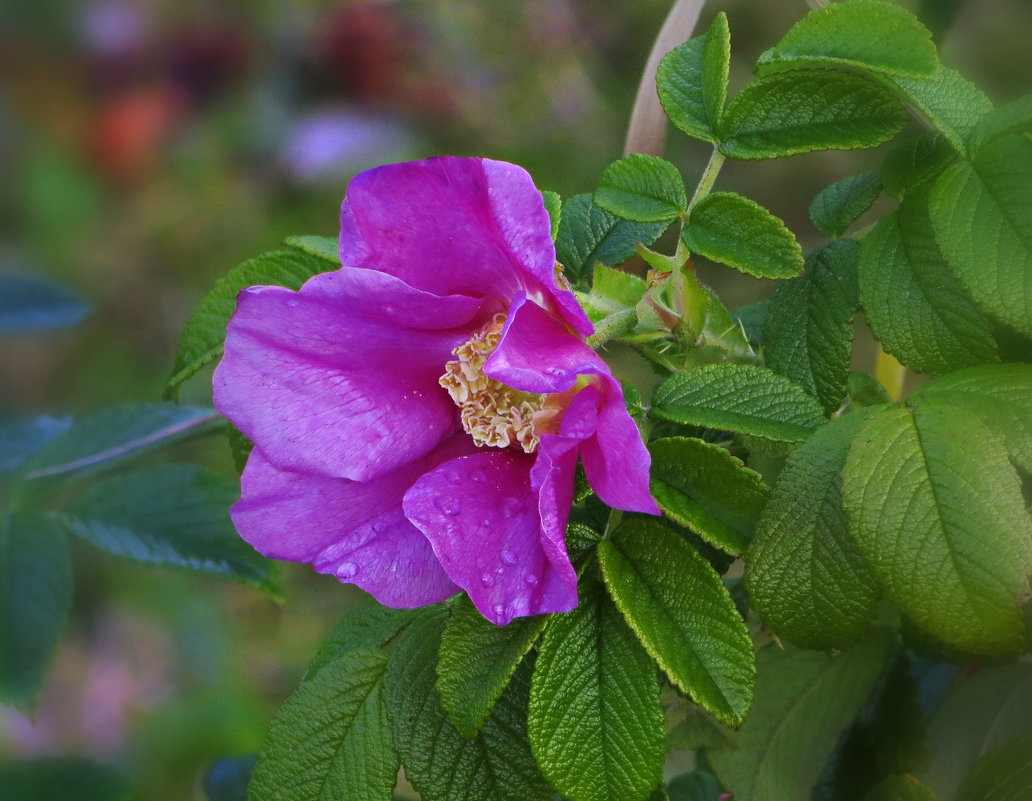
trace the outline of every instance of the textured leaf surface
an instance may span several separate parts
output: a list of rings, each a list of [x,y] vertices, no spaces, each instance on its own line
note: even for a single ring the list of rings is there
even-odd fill
[[[1032,126],[1032,95],[1027,95],[990,112],[982,117],[971,132],[969,139],[971,153],[977,153],[981,148],[999,138],[1015,133],[1028,131]]]
[[[847,390],[853,335],[853,320],[859,304],[857,274],[860,246],[851,240],[841,240],[808,255],[803,276],[779,284],[769,305],[764,330],[764,354],[766,367],[794,381],[817,398],[828,413],[838,409]]]
[[[106,765],[78,757],[63,757],[17,762],[0,761],[0,785],[9,801],[117,801],[129,801],[135,796],[125,778],[112,768]]]
[[[732,792],[736,801],[782,801],[808,798],[839,738],[870,694],[894,649],[894,637],[883,630],[855,648],[835,658],[817,652],[769,647],[757,654],[758,671],[754,704],[746,721],[734,736],[736,747],[709,752],[710,761],[725,788]]]
[[[937,374],[996,360],[996,345],[988,318],[975,306],[964,287],[954,275],[938,247],[927,206],[927,192],[919,191],[906,195],[898,209],[884,216],[864,240],[859,265],[860,294],[867,320],[884,349],[902,363],[919,372]]]
[[[548,615],[520,618],[503,627],[498,627],[484,619],[464,595],[453,607],[443,635],[439,657],[437,687],[442,703],[456,728],[466,737],[473,737],[478,732],[525,655],[530,649],[548,620]]]
[[[913,777],[908,775],[892,776],[881,782],[865,797],[863,801],[936,801],[936,795],[932,790]]]
[[[63,532],[47,517],[40,513],[17,513],[13,515],[0,511],[0,698],[23,707],[31,706],[41,685],[67,619],[72,593],[72,562],[67,540]]]
[[[1015,653],[1022,645],[1021,603],[1028,591],[1028,577],[1032,569],[1032,523],[1026,510],[1020,483],[997,437],[976,418],[944,403],[923,400],[915,408],[889,407],[867,422],[854,441],[844,471],[844,499],[854,539],[890,596],[912,620],[935,637],[965,650],[989,654]]]
[[[654,441],[648,446],[652,457],[650,492],[668,517],[698,534],[711,544],[731,554],[740,554],[745,550],[767,498],[768,489],[760,476],[723,448],[696,438],[672,437]]]
[[[981,118],[992,110],[992,104],[982,91],[956,71],[940,65],[935,75],[929,78],[911,78],[893,75],[889,78],[904,98],[922,112],[937,130],[941,132],[957,153],[964,154],[966,150],[966,139]]]
[[[873,81],[858,75],[821,70],[802,70],[765,76],[750,84],[738,94],[728,106],[722,119],[720,152],[729,157],[741,159],[766,159],[825,149],[849,149],[874,147],[888,141],[902,130],[907,118],[901,106],[889,92]]]
[[[756,277],[785,278],[799,274],[803,268],[802,249],[794,237],[781,220],[753,201],[733,193],[714,193],[704,198],[692,209],[690,217],[682,232],[682,238],[690,250],[711,259],[731,266]]]
[[[432,609],[407,628],[399,638],[397,649],[391,659],[387,680],[387,701],[394,742],[401,756],[408,779],[426,801],[552,801],[553,793],[534,762],[526,732],[526,722],[529,687],[529,668],[517,672],[475,738],[466,739],[454,727],[440,703],[435,686],[437,655],[447,616],[441,609]]]
[[[325,251],[326,244],[321,237],[296,237],[287,242],[300,250],[266,253],[239,265],[219,279],[190,315],[181,335],[172,374],[168,380],[166,391],[171,394],[181,384],[205,366],[221,356],[228,320],[235,311],[237,294],[246,287],[257,285],[275,285],[297,290],[309,278],[318,273],[330,271],[340,261],[335,257],[330,262]]]
[[[902,198],[907,192],[933,182],[956,157],[956,153],[945,137],[938,132],[927,132],[922,135],[904,142],[896,147],[886,156],[881,169],[882,181],[886,191],[898,198]]]
[[[310,679],[323,668],[348,652],[359,649],[379,649],[389,642],[418,614],[413,609],[394,609],[383,606],[371,598],[367,598],[338,623],[323,642],[308,665],[305,680]]]
[[[977,762],[958,790],[957,801],[1027,801],[1032,795],[1032,736],[1026,736],[995,748]]]
[[[70,326],[82,320],[88,312],[88,307],[84,301],[72,292],[60,285],[33,277],[0,273],[0,335]]]
[[[705,141],[716,142],[720,118],[725,103],[728,83],[730,52],[730,36],[726,15],[722,12],[717,15],[707,34],[693,38],[667,53],[660,62],[657,73],[657,88],[660,100],[665,112],[674,125],[687,134]]]
[[[553,242],[556,238],[561,220],[562,206],[562,200],[560,195],[554,191],[543,190],[541,193],[546,210],[549,215],[550,223],[550,231]]]
[[[958,163],[945,172],[932,189],[930,209],[937,239],[945,256],[973,297],[980,305],[1023,333],[1032,335],[1032,227],[1027,223],[1032,215],[1032,141],[1022,137],[1006,137],[983,148],[974,161]]]
[[[619,217],[639,222],[669,222],[678,216],[687,206],[686,190],[680,174],[674,165],[656,156],[641,154],[631,154],[611,163],[603,172],[598,187],[593,196],[593,203]]]
[[[569,198],[564,204],[556,244],[557,258],[564,267],[571,280],[579,280],[591,274],[595,264],[600,263],[607,266],[617,266],[635,255],[635,246],[638,242],[647,246],[653,244],[666,227],[665,223],[639,223],[623,220],[594,205],[589,194],[581,194]]]
[[[326,261],[333,265],[340,266],[339,243],[338,238],[311,235],[290,236],[284,240],[284,244]],[[332,269],[328,267],[324,269]]]
[[[390,730],[384,706],[383,681],[389,660],[383,651],[364,649],[346,654],[327,666],[312,679],[306,682],[280,707],[263,744],[250,786],[249,801],[334,801],[341,799],[360,801],[391,801],[399,763],[392,747]]]
[[[876,0],[850,0],[829,5],[811,12],[793,26],[776,46],[762,54],[757,63],[757,72],[762,75],[775,70],[805,67],[848,67],[876,72],[920,77],[932,75],[939,64],[930,32],[909,12],[898,6]]]
[[[746,627],[718,574],[700,554],[682,538],[655,521],[637,519],[622,524],[610,540],[599,543],[598,552],[605,583],[631,628],[673,683],[719,719],[731,725],[740,725],[750,704],[755,673],[754,658]]]
[[[613,603],[597,585],[582,586],[582,597],[575,611],[554,617],[544,636],[532,681],[530,701],[529,730],[533,753],[544,774],[561,793],[573,801],[636,801],[647,798],[662,779],[665,743],[656,666],[624,622]]]
[[[1032,734],[1032,664],[1019,664],[987,667],[953,687],[929,723],[930,762],[921,777],[944,799],[952,798],[964,777],[975,761],[996,747],[1016,738]]]
[[[859,640],[875,616],[879,589],[873,572],[852,541],[842,503],[842,472],[852,439],[877,410],[871,407],[841,417],[820,429],[789,457],[772,491],[746,561],[745,580],[752,606],[775,632],[799,646],[824,649],[846,647]]]
[[[259,555],[238,536],[228,514],[229,507],[239,496],[238,487],[215,474],[200,470],[191,465],[166,464],[115,476],[92,486],[72,499],[58,517],[76,535],[107,553],[146,564],[179,568],[243,582],[270,591],[274,590],[271,574],[272,562]]]
[[[801,442],[826,421],[820,403],[795,383],[784,377],[762,367],[740,364],[714,364],[693,369],[672,376],[658,387],[654,396],[652,414],[663,419],[721,430],[729,430],[782,442]]]
[[[809,216],[815,227],[822,234],[832,239],[836,239],[844,235],[853,223],[873,205],[882,189],[881,172],[877,169],[862,174],[837,181],[820,192],[809,205]]]

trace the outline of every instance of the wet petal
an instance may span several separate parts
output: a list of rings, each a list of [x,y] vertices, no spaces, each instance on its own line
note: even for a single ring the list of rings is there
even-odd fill
[[[577,605],[576,575],[561,543],[554,542],[554,530],[543,536],[536,495],[531,490],[530,473],[535,457],[511,450],[497,450],[454,459],[426,474],[407,491],[404,501],[405,515],[426,535],[450,579],[468,592],[472,601],[486,618],[501,626],[518,616],[567,611]]]

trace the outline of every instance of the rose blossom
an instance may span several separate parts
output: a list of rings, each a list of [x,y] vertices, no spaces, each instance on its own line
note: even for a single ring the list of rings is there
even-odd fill
[[[648,490],[649,455],[624,405],[621,388],[602,359],[582,339],[594,330],[557,267],[548,214],[530,176],[518,166],[489,160],[442,157],[370,170],[352,180],[342,208],[340,246],[342,269],[313,277],[297,292],[274,286],[252,287],[241,293],[227,332],[224,357],[214,376],[215,406],[256,444],[242,476],[242,496],[231,515],[243,538],[268,557],[311,563],[316,570],[358,585],[389,607],[412,607],[438,602],[463,589],[486,618],[501,626],[516,616],[571,610],[577,603],[576,576],[563,542],[578,458],[596,495],[613,508],[658,514]]]

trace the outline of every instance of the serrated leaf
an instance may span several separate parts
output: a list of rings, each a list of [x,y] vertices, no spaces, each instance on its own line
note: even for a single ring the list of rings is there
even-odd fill
[[[322,259],[338,267],[340,266],[339,243],[338,238],[311,235],[289,236],[283,241],[286,245]]]
[[[857,266],[861,247],[849,239],[837,241],[807,256],[805,275],[779,284],[769,305],[764,330],[764,354],[766,367],[792,380],[816,397],[828,414],[838,409],[846,392],[852,351],[853,320],[859,304]]]
[[[710,142],[717,142],[717,132],[727,93],[730,56],[730,36],[726,14],[719,12],[706,35],[694,37],[666,54],[660,62],[656,77],[658,94],[665,113],[675,126],[690,136]]]
[[[597,585],[582,586],[580,603],[573,612],[554,616],[543,638],[532,681],[528,724],[532,750],[539,766],[552,785],[572,801],[636,801],[646,798],[662,780],[665,743],[656,666],[623,621],[613,603]]]
[[[650,489],[653,496],[664,513],[674,521],[690,529],[714,546],[732,554],[740,554],[745,550],[767,498],[768,490],[760,475],[747,467],[725,449],[699,439],[684,437],[673,437],[654,441],[648,446],[652,457]]]
[[[399,764],[393,749],[383,696],[383,681],[388,665],[387,654],[379,650],[363,649],[345,654],[307,681],[280,707],[262,746],[249,789],[249,801],[327,801],[344,798],[356,801],[391,801]]]
[[[955,158],[956,154],[944,136],[937,132],[927,132],[922,135],[904,142],[895,148],[886,156],[881,169],[883,185],[888,192],[898,198],[902,198],[908,191],[920,188],[934,181]]]
[[[76,757],[36,759],[22,762],[0,761],[0,786],[11,801],[106,801],[128,801],[135,796],[125,778],[113,768],[107,765]]]
[[[873,689],[895,647],[894,635],[884,630],[842,655],[832,658],[818,652],[768,647],[758,654],[755,702],[746,721],[733,737],[737,747],[709,752],[708,757],[723,786],[732,792],[736,801],[782,801],[808,798],[837,742]]]
[[[1009,363],[998,365],[987,365],[970,368],[934,378],[916,390],[912,397],[914,401],[924,398],[931,400],[939,399],[946,404],[961,407],[968,413],[978,417],[996,433],[1014,462],[1027,472],[1032,473],[1032,365]]]
[[[790,455],[773,488],[746,560],[745,582],[753,608],[777,634],[802,647],[825,649],[847,647],[860,639],[875,616],[879,590],[874,574],[850,537],[846,515],[842,507],[842,472],[851,442],[863,424],[879,410],[870,408],[842,416],[815,432],[811,438]]]
[[[898,209],[881,218],[863,242],[859,267],[860,295],[868,323],[883,349],[917,372],[937,374],[998,359],[989,320],[972,302],[965,289],[953,274],[936,243],[927,203],[927,192],[918,190],[906,195]]]
[[[437,688],[441,702],[458,731],[466,737],[475,737],[526,654],[530,650],[549,618],[545,615],[517,619],[503,627],[496,626],[483,618],[465,595],[452,608],[450,617],[443,633],[437,669]]]
[[[814,198],[809,207],[809,216],[815,228],[824,235],[832,239],[836,239],[844,235],[851,225],[874,204],[882,189],[881,171],[876,169],[859,175],[837,181],[823,190]]]
[[[958,789],[956,801],[1024,801],[1032,795],[1032,735],[1009,742],[992,750],[978,761]]]
[[[569,198],[564,203],[556,243],[557,259],[564,267],[571,280],[578,281],[589,275],[597,262],[612,267],[623,263],[635,255],[635,245],[639,243],[646,245],[652,245],[668,226],[662,223],[638,223],[620,219],[593,204],[590,194],[581,194]]]
[[[235,311],[237,294],[247,287],[257,285],[277,285],[296,290],[312,275],[331,270],[339,261],[335,255],[331,261],[321,237],[295,237],[287,242],[299,250],[266,253],[240,264],[219,279],[190,315],[181,334],[172,374],[166,383],[166,396],[174,394],[177,387],[205,366],[221,356],[228,320]]]
[[[910,775],[896,775],[888,778],[881,782],[865,796],[864,801],[936,801],[936,795],[932,790]]]
[[[384,647],[417,615],[416,611],[409,609],[394,609],[383,606],[371,598],[367,598],[338,623],[319,647],[308,666],[305,678],[306,682],[329,664],[350,651],[361,649],[376,649]]]
[[[547,190],[541,192],[546,211],[548,212],[551,226],[550,231],[553,241],[556,239],[561,221],[562,205],[562,200],[559,194],[555,192]]]
[[[794,25],[777,45],[761,54],[756,67],[757,74],[764,75],[777,70],[822,67],[846,67],[875,72],[919,77],[933,75],[938,65],[938,57],[929,31],[913,14],[901,7],[877,0],[850,0],[829,5],[812,11]]]
[[[612,163],[604,170],[592,199],[597,206],[624,219],[640,222],[670,222],[682,213],[687,205],[687,197],[683,179],[675,166],[659,157],[645,154],[631,154]]]
[[[0,335],[36,331],[73,325],[82,320],[90,310],[87,304],[78,296],[63,286],[33,277],[9,274],[0,274]]]
[[[33,705],[67,620],[72,593],[72,564],[70,551],[65,534],[43,513],[7,513],[0,510],[0,698],[26,709]]]
[[[740,364],[715,364],[695,368],[676,374],[662,383],[654,393],[652,415],[675,422],[737,432],[780,442],[801,442],[827,421],[818,401],[788,379],[760,366]]]
[[[30,492],[44,492],[71,480],[78,480],[118,465],[161,447],[214,430],[222,423],[219,414],[208,408],[155,403],[117,406],[78,418],[66,432],[52,439],[23,466],[24,479]]]
[[[702,198],[691,211],[689,219],[682,231],[682,239],[689,249],[710,259],[736,268],[750,275],[763,278],[787,278],[799,274],[803,268],[802,250],[795,238],[781,220],[753,201],[733,193],[715,193]]]
[[[930,201],[930,212],[937,240],[944,255],[972,296],[981,306],[1024,334],[1032,334],[1032,230],[1027,222],[1032,214],[1032,142],[1022,137],[1007,137],[984,147],[973,161],[958,163],[944,172],[933,188]]]
[[[921,777],[943,798],[951,798],[967,772],[976,761],[995,747],[1021,736],[1032,734],[1032,666],[1025,664],[988,666],[953,687],[929,722],[930,760]]]
[[[62,524],[77,536],[109,554],[146,564],[178,568],[246,583],[267,591],[276,592],[271,576],[272,563],[257,553],[239,537],[229,517],[228,509],[239,497],[239,488],[217,475],[189,465],[164,464],[116,476],[95,484],[72,498],[57,517]]]
[[[800,70],[763,77],[746,86],[729,104],[722,119],[720,151],[725,156],[740,159],[767,159],[824,149],[851,149],[875,147],[891,139],[901,131],[906,121],[906,114],[896,99],[878,83],[862,76],[823,70]]]
[[[0,423],[0,478],[5,478],[13,474],[31,457],[38,452],[49,442],[69,429],[72,424],[72,417],[53,417],[46,414],[28,419]]]
[[[407,778],[426,801],[552,801],[553,793],[539,771],[531,754],[526,729],[530,666],[517,672],[475,738],[466,739],[454,727],[440,703],[435,686],[437,656],[447,616],[442,609],[429,609],[403,632],[391,660],[387,678],[387,702],[394,742],[403,762]]]
[[[986,114],[980,119],[969,135],[969,150],[974,155],[986,145],[998,139],[1015,133],[1026,132],[1032,127],[1032,95],[1027,95]]]
[[[610,539],[599,543],[598,556],[607,588],[627,622],[672,682],[721,721],[739,726],[750,706],[755,669],[752,647],[745,625],[719,576],[700,553],[679,536],[655,521],[636,519],[623,523]]]
[[[852,535],[890,597],[919,626],[945,642],[975,653],[1008,654],[1018,651],[1022,641],[1021,604],[1028,591],[1028,577],[1032,569],[1032,526],[1022,495],[1021,484],[998,438],[976,418],[939,401],[921,399],[913,408],[889,407],[867,421],[854,441],[845,466],[843,492]]]
[[[956,152],[963,155],[966,151],[966,139],[981,118],[993,109],[993,105],[981,90],[953,69],[940,65],[934,76],[927,78],[911,78],[900,76],[888,76],[904,99],[918,109],[947,140]]]

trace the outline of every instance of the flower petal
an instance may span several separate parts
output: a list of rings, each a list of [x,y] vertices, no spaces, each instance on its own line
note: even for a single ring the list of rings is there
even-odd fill
[[[536,496],[531,490],[530,471],[535,457],[512,450],[497,450],[454,459],[421,477],[406,493],[403,506],[408,519],[425,534],[449,577],[467,593],[486,619],[503,626],[514,617],[571,610],[577,603],[576,576],[561,539],[556,543],[553,530],[543,535]]]
[[[251,454],[241,480],[243,498],[232,507],[231,516],[242,537],[263,554],[271,558],[310,563],[319,572],[335,575],[339,580],[358,585],[389,607],[408,608],[438,602],[458,592],[458,588],[448,579],[424,535],[405,518],[402,509],[403,494],[422,473],[455,456],[475,448],[466,436],[457,434],[430,455],[403,468],[365,483],[278,470],[256,448]]]
[[[375,271],[346,269],[314,277],[297,293],[278,287],[254,287],[240,293],[237,310],[228,326],[224,356],[213,378],[215,405],[281,469],[363,481],[381,475],[429,452],[456,428],[455,406],[437,382],[453,349],[468,337],[468,323],[477,313],[481,301],[461,296],[440,297],[408,286],[396,278]]]
[[[398,276],[412,286],[444,294],[460,294],[495,300],[491,313],[501,312],[515,292],[524,289],[560,314],[574,329],[587,336],[594,328],[571,292],[557,287],[555,279],[555,251],[550,235],[550,222],[541,196],[528,173],[514,165],[482,159],[438,157],[429,160],[383,166],[360,174],[350,182],[341,212],[340,252],[342,265],[376,269]]]

